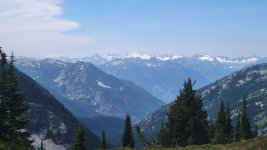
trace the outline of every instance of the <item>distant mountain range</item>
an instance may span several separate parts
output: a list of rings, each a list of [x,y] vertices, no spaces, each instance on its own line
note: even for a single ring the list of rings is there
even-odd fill
[[[267,62],[267,58],[253,57],[232,59],[227,57],[214,57],[204,54],[199,54],[192,57],[185,57],[176,55],[152,56],[145,54],[133,53],[126,56],[112,55],[104,55],[106,56],[95,55],[90,57],[78,58],[59,57],[51,59],[37,59],[21,57],[16,60],[16,67],[31,77],[52,94],[68,109],[84,123],[88,127],[93,130],[95,134],[100,135],[102,130],[105,128],[107,132],[107,137],[112,143],[119,144],[120,142],[121,127],[123,124],[123,119],[127,113],[131,114],[135,123],[143,119],[140,123],[142,130],[149,139],[154,139],[166,117],[169,105],[165,105],[160,99],[167,103],[173,101],[182,86],[183,82],[189,77],[196,81],[195,87],[202,96],[204,100],[204,105],[207,110],[211,118],[215,118],[218,106],[220,100],[228,100],[230,104],[234,121],[236,116],[236,112],[240,109],[240,101],[244,94],[248,95],[250,114],[250,119],[260,127],[260,134],[267,135],[266,109],[267,101],[267,76],[267,65],[262,63]],[[44,132],[37,131],[35,127],[32,128],[37,143],[42,140],[46,140],[47,143],[51,142],[57,149],[64,148],[69,144],[72,139],[67,138],[74,133],[69,133],[63,139],[59,137],[56,128],[62,129],[60,120],[46,118],[50,124],[44,124],[42,118],[39,123],[45,129]],[[36,114],[45,116],[49,113],[33,107]],[[58,114],[71,114],[61,105],[57,102],[59,106],[55,106],[55,110],[59,108],[66,112]],[[47,133],[51,133],[55,133],[53,138],[44,138]],[[78,124],[78,121],[72,116],[74,124],[75,128]],[[30,115],[32,121],[38,119],[36,115]],[[96,142],[91,143],[92,147],[96,146],[99,142],[98,137]],[[71,131],[73,126],[68,127],[67,121],[65,125]],[[48,109],[53,107],[47,104]],[[59,118],[63,116],[55,116],[55,118]],[[39,96],[41,94],[36,94],[35,97]],[[252,67],[244,68],[252,65]],[[238,72],[233,71],[241,70]]]
[[[220,57],[213,57],[209,55],[205,54],[198,54],[191,57],[187,57],[176,55],[170,55],[154,56],[147,54],[135,53],[131,53],[126,55],[105,55],[101,56],[97,54],[90,57],[76,58],[60,57],[52,58],[66,62],[71,62],[73,63],[78,61],[89,62],[94,64],[103,71],[119,78],[131,81],[148,91],[158,98],[162,100],[166,103],[173,101],[176,95],[181,87],[182,83],[189,77],[197,81],[195,88],[198,89],[211,83],[227,75],[244,67],[256,64],[267,62],[267,58],[263,58],[254,56],[245,58],[243,57],[238,58]]]
[[[220,100],[228,101],[231,111],[234,125],[236,120],[237,115],[240,110],[243,96],[248,96],[248,105],[249,117],[253,126],[255,123],[259,128],[259,135],[267,135],[267,63],[263,64],[254,65],[233,73],[209,85],[204,87],[197,91],[202,97],[204,106],[206,109],[210,118],[215,119],[219,106]],[[164,106],[158,110],[152,113],[142,121],[139,123],[142,129],[146,136],[150,139],[155,139],[158,132],[162,123],[164,123],[167,119],[167,115],[170,103],[169,105]]]
[[[25,92],[26,100],[29,104],[29,109],[26,114],[29,121],[27,125],[26,124],[26,128],[31,134],[31,139],[34,140],[34,147],[40,147],[41,142],[43,142],[45,149],[52,150],[65,150],[74,142],[75,130],[79,127],[81,123],[53,96],[46,90],[28,76],[21,72],[17,70],[17,74],[19,81],[19,89]],[[90,129],[86,129],[87,133],[86,133],[89,139],[86,143],[90,149],[94,149],[100,146],[100,140]]]
[[[51,59],[46,59],[38,60],[27,58],[19,58],[16,62],[16,66],[17,68],[31,77],[50,92],[67,108],[76,116],[87,118],[99,115],[112,116],[122,118],[128,113],[133,116],[132,117],[135,123],[164,104],[163,102],[150,94],[150,93],[131,82],[119,79],[111,75],[109,75],[100,70],[89,62],[83,62],[69,63]]]

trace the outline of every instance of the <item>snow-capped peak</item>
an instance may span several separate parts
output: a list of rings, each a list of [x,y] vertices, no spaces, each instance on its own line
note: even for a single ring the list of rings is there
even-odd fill
[[[127,54],[126,58],[138,58],[148,60],[152,57],[151,55],[144,53],[132,52],[128,54]]]
[[[156,56],[156,58],[162,61],[173,60],[178,59],[183,57],[184,56],[176,55],[164,55],[162,56]]]
[[[124,57],[118,54],[105,54],[107,55],[103,55],[102,58],[107,59],[105,60],[109,61],[119,58],[120,58]]]
[[[216,57],[216,60],[221,63],[236,64],[243,64],[254,63],[258,61],[259,59],[259,57],[253,56],[254,57],[242,58],[244,57],[240,58],[236,58],[220,57]]]
[[[209,55],[205,54],[198,54],[197,57],[199,60],[204,61],[214,61],[215,59]]]

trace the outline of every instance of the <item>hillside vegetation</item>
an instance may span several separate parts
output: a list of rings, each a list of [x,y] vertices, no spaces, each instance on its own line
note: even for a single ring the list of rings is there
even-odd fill
[[[0,141],[0,150],[35,150],[33,148],[25,147],[23,147],[23,146],[12,143]]]
[[[266,150],[267,148],[267,137],[260,137],[253,139],[236,143],[221,145],[213,145],[209,144],[205,145],[195,145],[184,147],[169,148],[155,147],[148,147],[143,149],[146,150],[157,150],[161,149],[170,150]],[[116,150],[131,150],[128,148],[116,148],[118,149],[113,149]]]

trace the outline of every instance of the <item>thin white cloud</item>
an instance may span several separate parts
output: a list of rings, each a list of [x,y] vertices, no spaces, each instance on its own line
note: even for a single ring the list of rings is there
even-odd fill
[[[69,35],[64,32],[77,29],[80,27],[79,23],[73,21],[58,19],[58,16],[62,15],[63,11],[59,4],[63,2],[63,0],[0,0],[0,46],[7,50],[11,50],[15,52],[15,55],[34,56],[40,56],[63,55],[79,55],[78,52],[82,50],[93,42],[93,39],[83,36],[73,35]]]

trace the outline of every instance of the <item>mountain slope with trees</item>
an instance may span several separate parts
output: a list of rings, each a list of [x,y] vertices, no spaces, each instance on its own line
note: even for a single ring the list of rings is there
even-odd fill
[[[45,89],[42,87],[32,79],[23,73],[17,70],[17,74],[19,81],[19,87],[25,94],[26,100],[29,104],[29,109],[26,115],[29,120],[28,124],[26,125],[26,129],[32,134],[31,136],[34,141],[34,146],[40,146],[42,140],[44,145],[47,149],[53,150],[66,149],[73,141],[75,133],[75,129],[79,127],[80,123],[60,102]],[[100,139],[88,129],[86,129],[89,139],[87,142],[87,144],[90,149],[94,149],[100,145]]]
[[[234,124],[236,124],[237,116],[241,112],[242,104],[242,100],[245,95],[247,98],[248,110],[249,114],[248,115],[251,122],[253,129],[257,124],[259,135],[267,135],[267,108],[266,110],[267,104],[267,64],[261,64],[257,65],[254,65],[243,69],[221,79],[209,85],[196,91],[203,97],[203,105],[207,111],[208,115],[211,119],[215,119],[221,100],[229,103],[229,107],[232,118]],[[169,109],[169,105],[167,105],[156,111],[140,122],[140,125],[147,138],[151,139],[155,139],[157,134],[160,129],[160,125],[167,120],[166,116]]]
[[[56,99],[50,93],[29,77],[15,68],[14,64],[15,60],[13,53],[11,55],[9,59],[0,47],[0,89],[0,117],[1,121],[0,126],[0,140],[16,145],[39,148],[43,149],[44,147],[49,150],[64,150],[70,146],[73,142],[75,129],[79,127],[81,123]],[[89,129],[85,128],[83,133],[91,139],[84,141],[84,144],[92,149],[97,148],[100,144],[100,140]],[[17,148],[17,146],[11,147],[7,147],[0,148],[8,149]]]

